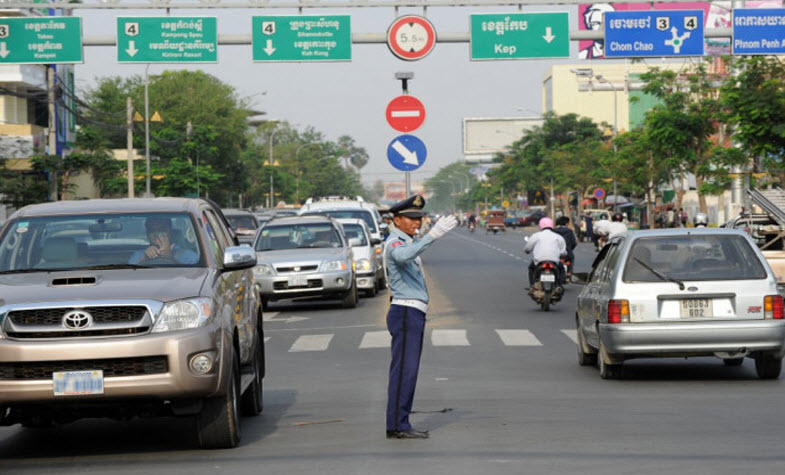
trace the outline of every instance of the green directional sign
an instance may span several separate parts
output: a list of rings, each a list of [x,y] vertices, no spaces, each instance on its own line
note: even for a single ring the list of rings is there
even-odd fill
[[[252,39],[253,61],[265,62],[308,61],[351,61],[351,31],[349,15],[320,16],[301,16],[265,16],[252,18]]]
[[[81,18],[75,17],[47,17],[45,18],[0,18],[0,64],[13,63],[51,64],[60,63],[83,63],[83,52],[81,34]]]
[[[569,58],[569,18],[567,12],[538,13],[470,14],[471,46],[471,60],[494,60],[540,58]]]
[[[217,29],[215,17],[118,17],[117,22],[117,58],[119,63],[217,63]]]

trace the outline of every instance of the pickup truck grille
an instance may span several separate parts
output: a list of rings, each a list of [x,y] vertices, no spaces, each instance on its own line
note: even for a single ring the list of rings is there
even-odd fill
[[[0,380],[41,380],[52,379],[52,373],[62,371],[99,370],[103,370],[104,377],[112,377],[159,374],[168,372],[168,364],[166,356],[151,356],[147,357],[123,358],[62,361],[27,362],[0,363]]]
[[[50,308],[23,310],[16,310],[9,313],[8,317],[15,325],[22,326],[47,325],[60,326],[64,314],[75,308],[62,307],[58,308]],[[111,306],[109,307],[88,307],[82,308],[93,316],[93,320],[95,324],[106,323],[136,322],[142,319],[147,309],[143,306]]]

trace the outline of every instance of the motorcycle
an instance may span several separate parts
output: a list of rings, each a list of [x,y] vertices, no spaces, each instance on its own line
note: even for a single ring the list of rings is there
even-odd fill
[[[564,290],[559,275],[559,270],[556,263],[548,261],[543,261],[538,264],[535,270],[534,277],[534,283],[531,288],[529,294],[536,303],[540,305],[543,311],[549,311],[551,305],[560,301]]]
[[[474,222],[469,222],[468,225],[468,230],[472,233],[475,231],[476,227],[476,223]]]

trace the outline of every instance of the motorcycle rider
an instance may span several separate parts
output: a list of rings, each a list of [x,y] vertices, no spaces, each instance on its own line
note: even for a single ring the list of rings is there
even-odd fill
[[[468,218],[468,229],[473,231],[476,227],[476,217],[474,213],[471,213],[469,217]]]
[[[528,240],[524,248],[524,252],[532,254],[532,260],[529,266],[528,272],[531,293],[534,284],[535,272],[538,265],[542,262],[549,261],[554,263],[556,269],[558,282],[563,282],[558,263],[561,255],[567,255],[567,247],[564,238],[554,230],[554,224],[552,218],[544,217],[539,220],[539,232],[533,234]]]
[[[569,262],[568,272],[571,274],[574,261],[574,254],[573,250],[577,247],[577,240],[573,231],[568,227],[570,220],[570,218],[566,216],[558,217],[555,222],[556,226],[554,230],[557,233],[562,236],[565,241],[567,252],[566,258]]]
[[[697,228],[703,227],[703,228],[707,227],[708,223],[708,215],[705,213],[700,212],[702,213],[697,213],[694,219],[694,226]]]
[[[624,218],[622,214],[617,212],[612,215],[611,221],[601,221],[596,224],[594,232],[601,237],[602,242],[599,247],[603,247],[607,241],[628,231],[627,227],[623,222]]]

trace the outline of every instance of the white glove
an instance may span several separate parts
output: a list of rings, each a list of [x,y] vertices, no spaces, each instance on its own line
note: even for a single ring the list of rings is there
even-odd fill
[[[456,227],[457,223],[457,219],[452,215],[448,215],[438,220],[432,228],[428,234],[434,239],[437,239],[441,237],[451,230]]]

